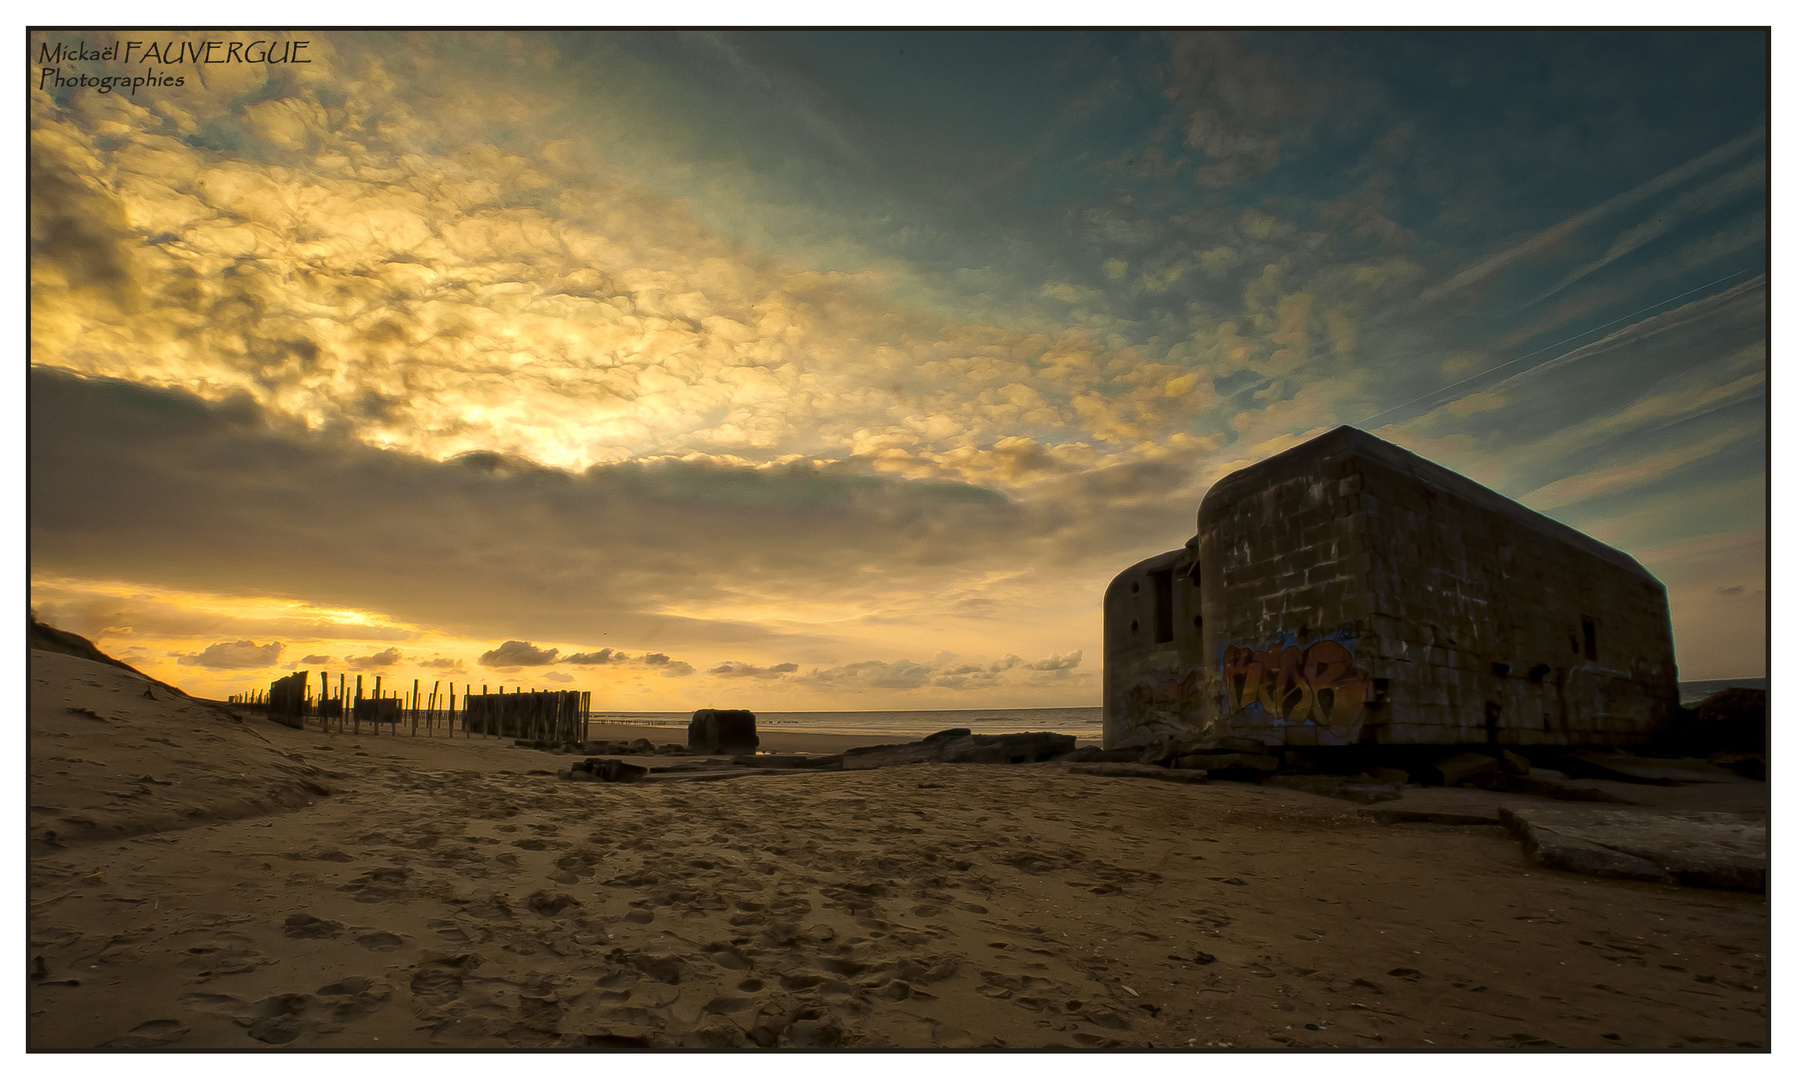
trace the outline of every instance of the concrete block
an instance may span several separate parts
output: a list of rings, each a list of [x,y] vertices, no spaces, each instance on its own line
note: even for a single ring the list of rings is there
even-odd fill
[[[1526,857],[1540,866],[1599,876],[1619,877],[1739,891],[1765,892],[1768,848],[1765,819],[1726,813],[1682,813],[1590,807],[1507,807],[1499,810],[1503,821],[1523,842]]]
[[[1495,772],[1500,769],[1500,761],[1497,757],[1475,753],[1462,753],[1431,762],[1431,766],[1438,774],[1443,785],[1456,785],[1485,773]]]

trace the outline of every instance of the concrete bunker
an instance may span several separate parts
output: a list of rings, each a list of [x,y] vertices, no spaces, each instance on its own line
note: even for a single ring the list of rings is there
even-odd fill
[[[1197,533],[1184,547],[1137,563],[1113,580],[1104,597],[1104,743],[1109,748],[1238,736],[1275,746],[1432,745],[1638,745],[1668,730],[1679,706],[1670,619],[1664,586],[1631,557],[1401,448],[1350,427],[1341,427],[1221,479],[1201,501]]]

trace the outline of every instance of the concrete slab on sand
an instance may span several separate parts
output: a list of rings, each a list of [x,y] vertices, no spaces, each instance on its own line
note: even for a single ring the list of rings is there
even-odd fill
[[[1603,807],[1539,806],[1511,806],[1500,808],[1501,819],[1521,839],[1526,857],[1539,866],[1603,877],[1623,878],[1764,893],[1767,861],[1767,825],[1764,816],[1712,812],[1671,812]]]
[[[1584,752],[1566,755],[1560,766],[1571,775],[1618,780],[1640,784],[1678,785],[1698,783],[1731,783],[1740,779],[1737,774],[1699,758],[1666,759],[1646,758],[1619,752]]]

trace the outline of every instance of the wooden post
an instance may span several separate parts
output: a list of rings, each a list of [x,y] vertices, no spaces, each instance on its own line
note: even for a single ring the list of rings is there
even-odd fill
[[[363,677],[359,675],[356,677],[355,698],[355,716],[353,722],[354,734],[359,735],[359,704],[363,697]]]
[[[453,680],[449,685],[449,695],[448,714],[446,722],[446,736],[452,739],[456,709],[456,700]]]

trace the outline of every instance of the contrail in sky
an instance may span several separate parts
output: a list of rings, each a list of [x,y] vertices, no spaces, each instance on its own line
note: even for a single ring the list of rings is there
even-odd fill
[[[1357,422],[1355,426],[1362,427],[1374,420],[1396,411],[1455,389],[1577,339],[1629,320],[1648,311],[1676,301],[1752,271],[1748,269],[1735,272],[1668,298],[1652,303],[1625,315],[1547,345],[1425,394],[1373,414]]]

